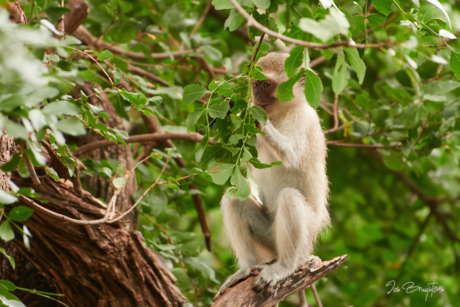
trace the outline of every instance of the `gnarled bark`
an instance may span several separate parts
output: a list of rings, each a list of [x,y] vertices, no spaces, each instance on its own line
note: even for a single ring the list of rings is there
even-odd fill
[[[322,261],[319,257],[315,256],[289,277],[272,288],[270,288],[266,291],[259,292],[255,292],[253,288],[256,276],[251,276],[247,279],[242,281],[233,287],[230,288],[211,306],[216,307],[272,307],[289,295],[309,287],[316,281],[337,268],[348,258],[348,254],[335,258],[329,261]]]

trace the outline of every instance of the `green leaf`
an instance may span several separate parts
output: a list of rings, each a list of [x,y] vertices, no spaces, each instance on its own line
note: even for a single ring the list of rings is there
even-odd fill
[[[368,16],[367,17],[368,21],[372,28],[375,28],[379,26],[385,22],[387,17],[381,14],[373,14]]]
[[[61,120],[57,123],[56,128],[65,133],[69,135],[76,136],[84,135],[86,134],[86,130],[83,124],[78,120],[76,119],[66,118]]]
[[[8,205],[16,202],[17,201],[17,197],[6,192],[2,190],[0,190],[0,202],[1,204]]]
[[[298,68],[302,65],[303,61],[304,47],[300,46],[296,46],[290,51],[289,56],[286,60],[284,66],[284,68],[287,74],[288,78],[290,78],[294,76],[297,72]]]
[[[199,119],[202,115],[204,113],[205,109],[201,108],[197,108],[187,117],[186,124],[188,127],[192,127],[196,125]]]
[[[231,121],[233,125],[234,129],[238,129],[241,125],[243,122],[243,120],[238,116],[231,114],[230,117]],[[254,117],[254,114],[253,115]]]
[[[78,107],[74,104],[67,101],[59,101],[57,102],[53,102],[49,104],[42,109],[42,112],[46,115],[63,115],[76,116],[80,115],[80,108]]]
[[[248,182],[246,178],[244,178],[239,172],[238,180],[237,178],[236,188],[229,189],[225,195],[228,199],[229,198],[233,196],[242,201],[246,200],[249,196],[251,192],[249,183]]]
[[[118,86],[119,85],[122,78],[122,72],[118,67],[114,66],[114,68],[113,72],[114,78],[113,83],[114,81],[114,86]]]
[[[202,46],[202,48],[201,48],[205,56],[213,61],[218,61],[222,59],[222,53],[217,49],[213,47],[209,46]]]
[[[31,217],[34,211],[31,208],[23,206],[18,206],[16,207],[15,207],[9,212],[8,217],[14,221],[19,222],[23,222],[27,220],[27,219]]]
[[[20,160],[20,155],[21,154],[17,153],[11,158],[11,160],[0,167],[1,170],[5,172],[9,172],[17,168],[18,165]]]
[[[252,106],[251,108],[250,106],[251,113],[254,118],[263,125],[266,125],[267,119],[267,115],[264,109],[258,106]]]
[[[400,156],[392,153],[392,154],[384,156],[383,155],[383,160],[386,166],[392,170],[396,171],[400,171],[402,170],[404,166],[404,162],[402,160]]]
[[[247,162],[251,159],[253,158],[253,157],[246,147],[243,152],[243,154],[241,158],[240,163],[241,165]]]
[[[243,139],[244,136],[241,134],[236,134],[232,135],[229,139],[229,140],[228,144],[231,145],[235,145],[237,144],[239,140]]]
[[[270,164],[266,164],[261,162],[256,158],[252,158],[250,161],[250,162],[255,168],[260,169],[264,169],[269,168],[276,165],[282,165],[282,161],[277,161],[273,162]]]
[[[323,86],[320,78],[312,71],[308,69],[305,72],[305,88],[304,90],[305,96],[308,102],[313,108],[317,108],[320,104],[321,100],[321,94],[323,90]]]
[[[15,122],[5,119],[3,121],[3,125],[8,134],[12,136],[13,138],[18,139],[18,138],[27,140],[28,138],[28,133],[24,126]]]
[[[15,268],[16,270],[16,262],[13,257],[10,257],[3,248],[0,247],[0,253],[2,253],[10,263],[14,270]]]
[[[211,174],[213,181],[217,184],[223,184],[229,179],[233,172],[236,166],[233,164],[223,164],[220,166],[213,172]]]
[[[112,182],[115,188],[117,189],[121,189],[125,184],[127,180],[125,177],[117,177],[119,178],[115,178]]]
[[[391,6],[393,2],[392,0],[372,0],[372,2],[377,10],[378,11],[386,16],[388,16],[393,10],[391,7]]]
[[[339,53],[337,57],[337,61],[335,67],[333,75],[332,84],[333,91],[338,94],[339,94],[344,90],[348,83],[347,74],[347,65],[345,61],[345,58],[343,53]]]
[[[40,110],[36,109],[33,109],[29,111],[29,119],[35,129],[39,130],[48,125],[48,122],[46,118]]]
[[[141,205],[142,211],[147,211],[144,213],[148,213],[157,216],[165,209],[168,203],[168,198],[166,194],[162,192],[153,191],[149,191],[145,196],[139,203]],[[138,190],[133,198],[134,201],[138,201],[138,200],[146,190]]]
[[[276,93],[275,97],[279,98],[281,102],[285,102],[290,101],[294,98],[293,89],[294,85],[300,80],[303,74],[303,71],[301,71],[287,81],[279,85],[277,95]]]
[[[203,86],[193,84],[195,85],[189,85],[184,88],[184,92],[183,94],[184,100],[184,104],[189,104],[195,101],[200,99],[208,93],[210,92],[203,87]]]
[[[449,59],[449,64],[456,77],[460,80],[460,53],[459,53],[452,51],[451,54],[450,61]]]
[[[215,118],[219,118],[224,119],[230,107],[229,106],[229,102],[228,100],[224,100],[219,104],[215,104],[213,105],[208,108],[208,113],[210,117]]]
[[[103,50],[105,51],[102,51],[99,55],[97,59],[99,61],[104,61],[108,59],[112,59],[113,58],[113,54],[108,50]]]
[[[14,233],[14,232],[8,220],[4,220],[0,226],[0,238],[5,241],[7,242],[13,240],[15,236]]]
[[[263,74],[262,69],[262,67],[260,66],[255,66],[253,70],[252,69],[252,73],[251,77],[256,80],[261,81],[265,80],[268,78]]]
[[[417,127],[420,123],[421,121],[425,119],[427,115],[427,111],[423,104],[421,103],[415,103],[417,104],[412,104],[404,108],[402,113],[401,114],[398,118],[402,124],[406,126],[406,128],[411,129]]]
[[[258,8],[267,9],[269,8],[271,3],[270,4],[270,0],[252,0],[252,1]]]
[[[232,9],[231,8],[230,14],[226,20],[224,24],[224,29],[227,28],[232,32],[239,28],[241,25],[244,20],[245,22],[245,18],[230,4]]]
[[[227,0],[212,0],[212,4],[215,8],[217,10],[229,9],[233,9],[235,7]]]
[[[0,249],[0,253],[1,253],[8,259],[10,263],[13,268],[14,270],[15,268],[15,262],[14,258],[10,257],[6,252],[5,249],[1,248]]]
[[[358,52],[356,48],[344,48],[345,52],[347,55],[350,64],[353,68],[357,74],[359,82],[359,84],[362,84],[365,75],[366,69],[366,67],[363,61],[360,57]]]
[[[328,40],[341,33],[348,36],[348,30],[350,26],[349,22],[344,15],[340,11],[335,8],[331,7],[330,12],[326,17],[318,22],[312,19],[308,18],[302,18],[299,23],[299,28],[304,31],[313,35],[324,42],[327,42]]]

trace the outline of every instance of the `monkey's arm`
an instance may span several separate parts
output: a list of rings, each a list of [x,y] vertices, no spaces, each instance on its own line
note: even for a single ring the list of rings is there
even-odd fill
[[[289,137],[282,133],[272,125],[268,120],[266,125],[262,127],[262,131],[265,132],[264,138],[265,138],[267,143],[273,148],[276,156],[282,160],[285,166],[294,165],[298,165],[298,159],[301,157],[295,152],[298,152],[297,147],[303,144],[296,142],[295,138]]]

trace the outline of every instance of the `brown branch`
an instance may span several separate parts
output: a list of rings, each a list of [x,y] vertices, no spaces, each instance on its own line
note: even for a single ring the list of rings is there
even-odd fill
[[[319,296],[318,292],[315,285],[313,284],[312,283],[311,287],[313,294],[317,303],[318,307],[323,307],[322,303]]]
[[[196,25],[195,26],[190,34],[189,38],[191,39],[195,34],[201,26],[205,19],[211,7],[211,0],[208,0],[207,3],[205,10],[203,14]]]
[[[65,34],[73,34],[76,29],[80,26],[87,17],[89,13],[89,8],[87,4],[84,0],[70,0],[66,7],[71,8],[71,12],[64,14],[64,24]]]
[[[33,184],[36,186],[41,184],[40,180],[37,175],[35,171],[35,169],[26,153],[23,154],[25,162],[29,173],[31,177]]]
[[[205,241],[208,251],[211,251],[211,233],[207,222],[206,215],[201,198],[198,194],[193,194],[192,197],[193,202],[198,215],[199,220],[202,231],[205,237]],[[164,132],[159,124],[158,119],[154,116],[149,117],[142,115],[143,120],[147,127],[148,131],[156,133],[160,133],[164,134]],[[178,157],[177,161],[178,165],[183,169],[186,167],[186,163],[184,159]],[[165,147],[174,148],[175,146],[171,139],[164,140]],[[190,190],[198,190],[195,185],[189,184]]]
[[[188,140],[196,142],[200,142],[203,138],[203,135],[196,133],[192,133],[188,134],[184,133],[153,133],[151,134],[133,135],[128,138],[130,139],[123,140],[127,143],[141,142],[162,141],[169,139]],[[121,145],[122,144],[111,143],[105,140],[89,143],[79,147],[74,153],[75,156],[78,156],[84,153],[95,149],[100,148],[117,145]],[[211,145],[215,143],[210,140]]]
[[[98,50],[105,49],[110,51],[115,54],[121,55],[125,55],[134,59],[146,59],[145,53],[128,51],[115,46],[113,46],[103,41],[98,41],[98,39],[91,34],[84,26],[80,26],[73,34],[87,45],[93,46]],[[158,60],[167,59],[171,57],[175,58],[184,56],[190,53],[198,52],[198,50],[182,50],[178,51],[174,51],[167,53],[152,53],[151,56],[153,59]]]
[[[128,71],[146,78],[154,82],[167,87],[168,87],[172,86],[167,82],[163,80],[157,76],[151,73],[137,67],[128,64],[128,68],[127,66]]]
[[[335,93],[335,96],[333,108],[333,112],[334,124],[333,129],[336,131],[339,125],[338,112],[338,95],[339,94]]]
[[[243,17],[248,21],[248,25],[253,27],[267,34],[272,37],[279,39],[285,42],[291,43],[297,45],[315,49],[327,49],[342,46],[361,49],[364,48],[381,48],[385,46],[392,45],[396,45],[396,43],[389,42],[374,44],[353,44],[348,41],[342,42],[337,42],[330,44],[322,44],[310,42],[306,42],[289,37],[283,35],[269,29],[259,23],[250,15],[246,12],[236,0],[228,0]]]
[[[320,57],[314,60],[309,63],[309,67],[312,68],[321,64],[325,61],[326,61],[326,58],[323,56]]]
[[[399,143],[390,145],[372,144],[352,143],[344,143],[337,141],[327,141],[326,143],[327,145],[344,147],[348,147],[365,148],[394,148],[400,146],[400,144]]]
[[[261,292],[255,292],[253,289],[255,282],[256,276],[251,276],[247,279],[228,289],[212,306],[217,307],[243,306],[247,307],[256,306],[275,306],[279,302],[289,295],[309,287],[316,281],[337,268],[348,258],[348,254],[333,259],[329,261],[323,261],[315,255],[298,270],[286,279],[275,286]]]

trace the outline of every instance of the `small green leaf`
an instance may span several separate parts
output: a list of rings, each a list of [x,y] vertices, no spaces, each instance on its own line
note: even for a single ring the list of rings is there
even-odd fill
[[[298,68],[302,65],[303,61],[304,47],[300,46],[296,46],[290,51],[289,56],[286,60],[284,66],[284,68],[287,74],[288,78],[290,78],[294,76],[297,72]]]
[[[212,178],[215,183],[218,184],[223,184],[229,179],[233,172],[236,166],[233,164],[222,164],[222,165],[218,167],[216,171],[211,173]]]
[[[233,125],[234,129],[238,129],[241,125],[243,122],[243,120],[238,116],[231,114],[230,117],[231,121]]]
[[[230,13],[224,24],[224,29],[227,28],[232,32],[239,28],[242,24],[243,21],[245,21],[245,18],[230,4],[232,6],[231,9]]]
[[[186,124],[188,127],[192,127],[196,125],[199,119],[202,115],[204,113],[205,109],[201,108],[197,108],[187,117]]]
[[[402,160],[400,156],[392,153],[392,154],[384,156],[383,155],[383,160],[386,166],[392,170],[396,171],[400,171],[402,170],[404,166],[404,162]]]
[[[209,107],[208,109],[208,113],[210,117],[215,118],[219,118],[224,119],[229,109],[229,102],[228,100],[224,100],[219,104],[215,104]]]
[[[256,80],[261,81],[265,80],[268,78],[263,74],[262,69],[262,67],[260,66],[255,66],[253,70],[252,71],[252,78]]]
[[[229,140],[228,144],[231,145],[235,145],[237,144],[239,140],[243,139],[244,136],[241,134],[236,134],[232,135],[229,139]]]
[[[18,139],[18,138],[27,140],[28,139],[28,135],[27,131],[24,126],[15,122],[5,119],[4,118],[3,123],[4,127],[8,134],[12,136],[13,138]]]
[[[14,221],[19,222],[23,222],[27,220],[27,219],[31,217],[34,211],[31,208],[23,206],[18,206],[16,207],[15,207],[9,212],[8,217]]]
[[[14,233],[14,232],[8,220],[4,220],[0,226],[0,238],[5,241],[7,242],[13,240],[15,236]]]
[[[372,0],[372,2],[377,10],[378,11],[386,16],[388,16],[393,10],[391,7],[391,6],[393,2],[392,0]]]
[[[184,92],[183,94],[184,100],[184,104],[189,104],[195,101],[200,99],[208,93],[210,92],[203,87],[204,86],[198,85],[188,85],[188,86],[184,88]]]
[[[0,190],[0,202],[1,204],[8,205],[16,202],[17,201],[17,197],[6,192],[2,190]]]
[[[450,61],[449,59],[449,64],[456,77],[460,80],[460,53],[459,53],[452,51],[451,54]]]
[[[2,171],[7,172],[9,172],[17,168],[18,165],[20,160],[20,155],[21,154],[17,153],[11,158],[11,160],[0,167]]]
[[[117,177],[119,178],[115,178],[112,182],[115,188],[118,189],[122,188],[125,184],[127,180],[126,179],[125,177]]]
[[[1,253],[8,259],[10,263],[13,268],[14,270],[15,268],[15,262],[14,258],[10,257],[6,252],[5,249],[1,248],[0,249],[0,253]]]
[[[252,0],[253,3],[259,8],[263,9],[267,9],[269,8],[271,3],[270,4],[270,0]]]
[[[217,49],[213,47],[209,46],[204,46],[201,48],[205,56],[213,61],[218,61],[222,59],[222,53]]]
[[[67,118],[65,118],[61,120],[56,124],[56,128],[65,133],[74,136],[86,135],[86,130],[83,124],[79,120],[75,119]]]
[[[350,64],[353,68],[357,74],[359,82],[359,84],[362,84],[365,75],[366,69],[365,63],[363,61],[360,57],[358,52],[356,48],[344,48],[345,52],[347,55]]]
[[[225,195],[228,198],[233,197],[233,196],[242,201],[246,200],[249,196],[251,192],[249,183],[248,182],[246,178],[245,178],[239,173],[236,184],[236,188],[229,189]]]
[[[122,78],[122,72],[118,67],[114,66],[114,68],[113,72],[114,78],[113,83],[114,81],[114,86],[118,86],[119,85]]]
[[[247,162],[251,159],[253,158],[253,157],[249,151],[245,148],[243,152],[243,154],[241,158],[240,163],[241,165]]]
[[[309,104],[314,108],[318,107],[321,101],[321,94],[323,90],[323,86],[320,78],[312,71],[308,69],[305,72],[305,88],[304,90],[305,96]]]
[[[263,125],[266,125],[267,119],[267,115],[264,109],[258,106],[253,106],[250,108],[252,116]]]
[[[367,18],[371,27],[374,28],[378,27],[379,26],[385,22],[387,17],[381,14],[374,14],[367,16]]]
[[[279,98],[281,102],[285,102],[290,101],[294,98],[293,89],[294,85],[300,80],[303,74],[303,71],[301,71],[287,81],[279,85],[277,95],[276,93],[275,97]]]
[[[282,161],[277,161],[273,162],[270,164],[266,164],[261,162],[256,158],[252,158],[250,161],[250,162],[254,167],[258,169],[262,169],[269,168],[276,165],[282,165]]]
[[[76,116],[80,115],[80,108],[78,107],[74,104],[67,101],[59,101],[57,102],[53,102],[49,104],[42,109],[42,112],[46,115],[63,115]]]
[[[227,0],[212,0],[212,4],[215,8],[217,10],[229,9],[233,9],[235,7]]]
[[[108,59],[112,59],[113,58],[113,54],[108,50],[103,50],[105,51],[102,51],[99,55],[97,59],[99,61],[104,61]]]
[[[333,91],[338,94],[339,94],[344,90],[348,83],[347,76],[347,65],[345,61],[345,58],[343,53],[339,53],[337,57],[337,60],[333,75],[332,83]]]

